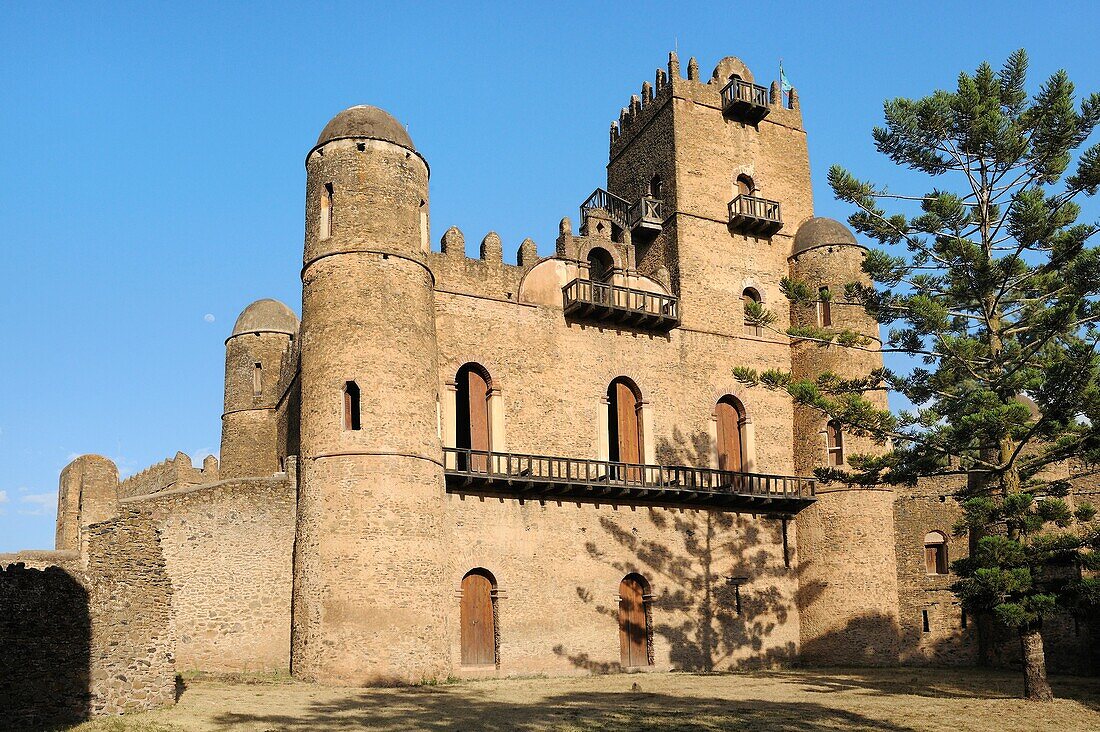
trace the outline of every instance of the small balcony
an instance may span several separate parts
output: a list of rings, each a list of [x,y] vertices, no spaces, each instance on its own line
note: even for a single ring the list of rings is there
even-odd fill
[[[768,88],[735,78],[731,80],[721,91],[723,111],[731,117],[752,124],[756,124],[769,114],[769,97]]]
[[[584,221],[589,210],[596,209],[601,209],[607,212],[612,221],[625,228],[630,204],[625,200],[599,187],[580,205],[580,221]]]
[[[564,311],[567,318],[600,321],[644,329],[667,331],[678,326],[680,322],[677,297],[585,279],[578,278],[573,280],[563,287]]]
[[[636,236],[642,232],[655,234],[661,231],[663,224],[663,200],[650,196],[644,196],[628,208],[627,222],[632,234]]]
[[[740,194],[728,204],[729,214],[729,224],[732,228],[748,233],[767,236],[773,234],[783,227],[779,202],[745,194]]]
[[[793,515],[814,502],[816,481],[810,478],[735,472],[683,466],[650,465],[523,454],[497,453],[459,448],[443,448],[447,492],[543,500],[578,500],[702,508],[710,507],[771,514]]]

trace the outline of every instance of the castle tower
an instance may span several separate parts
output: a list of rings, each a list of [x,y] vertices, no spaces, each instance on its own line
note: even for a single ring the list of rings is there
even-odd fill
[[[294,313],[283,303],[270,299],[263,299],[250,304],[238,317],[231,335],[226,341],[225,387],[220,458],[220,477],[225,478],[268,476],[279,471],[277,440],[276,408],[280,395],[277,390],[281,360],[298,330],[298,320]]]
[[[888,486],[866,488],[830,483],[819,485],[816,503],[799,514],[797,521],[800,575],[800,622],[803,659],[828,663],[889,664],[898,661],[898,593],[893,513],[894,493]],[[813,378],[828,371],[847,378],[866,377],[871,370],[882,367],[878,326],[861,305],[845,303],[845,285],[856,282],[871,284],[861,267],[866,251],[844,225],[832,219],[817,217],[802,223],[795,237],[789,265],[792,278],[806,282],[820,297],[814,304],[791,304],[791,325],[855,331],[872,340],[860,350],[836,346],[823,346],[812,340],[795,340],[792,344],[792,373],[795,378]],[[882,452],[871,440],[844,433],[815,410],[796,405],[794,423],[795,468],[801,474],[811,474],[814,469],[830,465],[843,468],[849,455]],[[885,395],[877,391],[867,397],[886,407]]]
[[[84,553],[84,531],[89,525],[111,519],[119,514],[118,494],[119,482],[118,468],[113,461],[100,455],[86,454],[73,459],[60,473],[55,545],[56,549]]]
[[[707,80],[698,78],[697,64],[689,64],[689,79],[681,78],[679,60],[671,53],[667,72],[658,69],[653,86],[646,82],[612,129],[608,170],[608,190],[631,205],[648,195],[661,200],[659,231],[635,226],[629,231],[639,272],[652,276],[664,269],[670,273],[672,289],[679,297],[683,327],[719,333],[742,333],[744,292],[752,289],[770,306],[783,300],[777,284],[787,272],[787,259],[797,224],[813,215],[807,142],[800,111],[755,81],[751,70],[737,57],[723,58]],[[784,344],[769,360],[786,356]],[[784,312],[775,327],[786,328]]]
[[[453,602],[453,589],[446,585],[448,554],[442,450],[438,429],[438,381],[433,278],[428,266],[428,166],[401,124],[381,109],[361,105],[341,112],[326,126],[307,158],[306,224],[301,335],[301,456],[293,599],[292,671],[303,678],[355,684],[390,680],[412,682],[447,674],[450,668],[448,608]]]

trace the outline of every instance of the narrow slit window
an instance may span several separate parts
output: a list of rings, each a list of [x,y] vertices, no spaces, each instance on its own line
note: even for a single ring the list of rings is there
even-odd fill
[[[828,287],[823,287],[819,289],[820,310],[820,324],[824,327],[832,326],[830,291]]]
[[[253,395],[258,398],[262,392],[262,364],[259,362],[255,362],[253,370]]]
[[[842,428],[836,420],[830,420],[826,426],[826,432],[828,463],[831,466],[838,467],[844,465],[844,447],[843,443],[844,439]]]
[[[965,610],[961,610],[961,629],[966,630],[968,622],[967,619],[967,614]]]
[[[927,609],[922,609],[922,632],[926,633],[930,632],[930,626],[929,613]]]
[[[332,225],[333,193],[333,183],[325,183],[321,197],[321,202],[319,226],[319,238],[323,240],[331,237]]]
[[[361,405],[360,396],[360,390],[357,384],[353,381],[349,381],[345,383],[344,394],[344,426],[345,430],[361,430],[361,420],[360,409]]]

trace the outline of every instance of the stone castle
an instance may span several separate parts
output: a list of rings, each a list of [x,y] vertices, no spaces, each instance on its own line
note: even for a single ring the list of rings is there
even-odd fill
[[[774,392],[743,387],[732,376],[737,366],[857,376],[881,365],[878,325],[842,298],[845,283],[863,280],[864,248],[840,222],[814,216],[807,139],[797,93],[760,85],[740,59],[723,58],[707,79],[673,55],[611,124],[607,184],[582,203],[578,225],[562,218],[553,255],[541,257],[530,239],[520,244],[515,265],[504,261],[500,236],[489,232],[471,260],[459,229],[447,229],[438,252],[431,248],[427,162],[400,122],[374,106],[351,107],[331,119],[307,154],[301,320],[279,301],[261,300],[246,307],[227,340],[221,454],[197,467],[183,454],[122,481],[110,460],[88,454],[61,473],[56,550],[7,556],[0,597],[24,614],[85,603],[86,683],[93,712],[150,706],[170,700],[173,670],[282,671],[321,682],[359,684],[489,675],[594,672],[636,668],[720,670],[800,661],[840,664],[971,664],[978,642],[950,590],[949,561],[967,554],[966,541],[951,534],[959,512],[949,484],[870,488],[814,482],[813,469],[882,449]],[[873,344],[862,350],[828,347],[784,335],[790,326],[850,327]],[[779,287],[788,275],[807,281],[822,294],[814,306],[790,306]],[[755,301],[777,315],[769,326],[745,315]],[[1079,646],[1081,629],[1065,627],[1065,648]]]

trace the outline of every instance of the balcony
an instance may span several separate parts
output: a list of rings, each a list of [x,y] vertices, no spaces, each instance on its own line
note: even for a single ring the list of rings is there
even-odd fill
[[[768,88],[735,78],[731,80],[721,91],[723,111],[731,117],[752,124],[756,124],[769,114],[769,95]]]
[[[581,320],[591,320],[607,322],[634,327],[666,331],[679,326],[678,301],[676,297],[580,278],[573,280],[563,287],[564,309],[566,317]]]
[[[444,448],[444,466],[447,492],[464,493],[541,500],[575,500],[724,509],[774,514],[792,515],[814,502],[816,481],[810,478],[744,473],[692,467],[631,464],[606,461],[520,454],[497,453],[459,448]]]
[[[729,212],[729,225],[733,228],[748,233],[767,236],[776,233],[782,226],[781,212],[779,202],[745,194],[741,194],[731,201],[728,206]]]
[[[627,219],[630,206],[629,202],[603,189],[598,188],[580,205],[580,219],[582,223],[585,219],[588,211],[594,209],[601,209],[607,212],[612,221],[625,228],[627,227]]]
[[[644,196],[629,207],[628,212],[627,222],[632,234],[636,235],[641,232],[659,233],[663,225],[663,200],[649,196]]]

